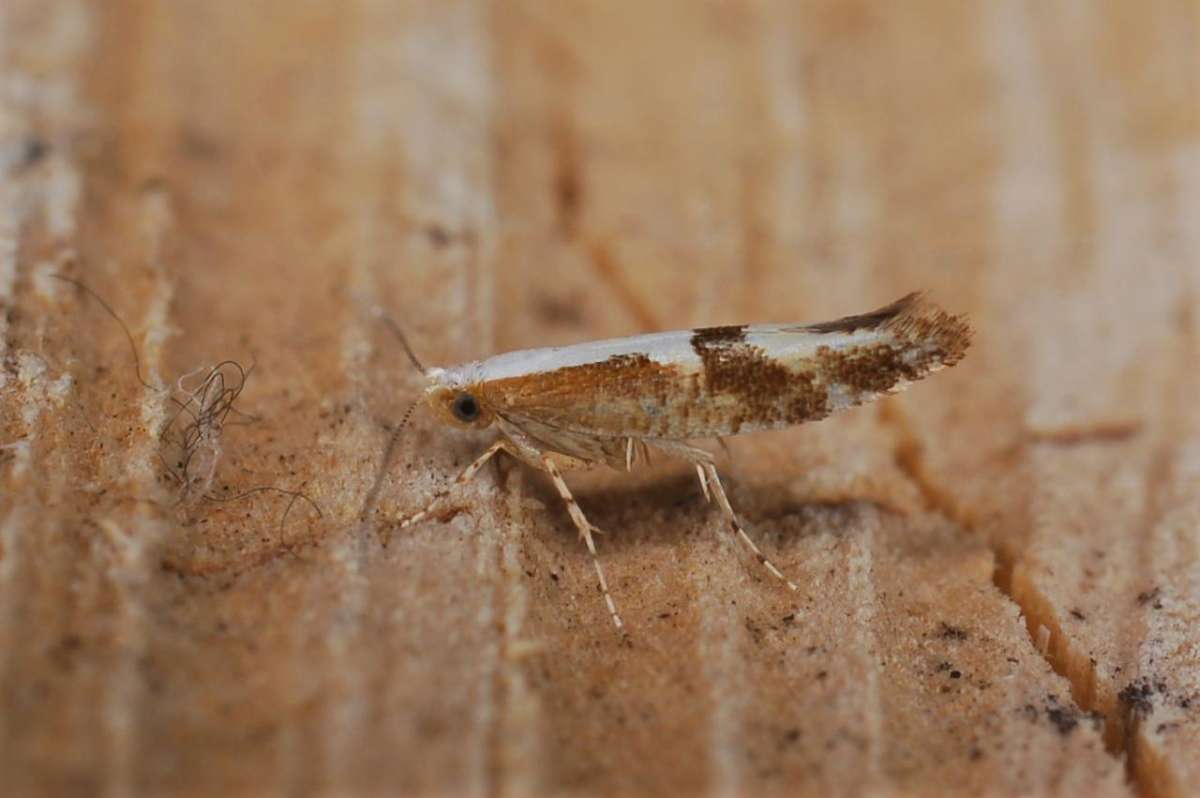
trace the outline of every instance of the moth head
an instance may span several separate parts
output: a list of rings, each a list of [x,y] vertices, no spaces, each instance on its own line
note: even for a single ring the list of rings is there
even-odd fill
[[[433,368],[428,370],[427,375],[430,381],[426,394],[427,401],[437,416],[445,422],[457,427],[482,429],[491,425],[494,420],[494,413],[483,399],[479,383],[469,383],[454,379],[450,373],[442,369]]]
[[[441,368],[426,368],[416,356],[400,326],[378,307],[372,313],[389,326],[402,345],[412,364],[428,381],[425,393],[425,400],[441,420],[456,427],[484,429],[493,423],[495,414],[482,398],[481,385],[471,369],[471,365],[447,369]],[[401,429],[405,426],[415,407],[419,404],[419,400],[411,404],[400,425]]]

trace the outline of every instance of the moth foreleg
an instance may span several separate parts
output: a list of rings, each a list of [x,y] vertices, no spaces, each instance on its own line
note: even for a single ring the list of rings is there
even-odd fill
[[[614,623],[618,629],[623,629],[623,624],[610,593],[604,573],[600,564],[592,533],[600,531],[589,522],[571,493],[559,469],[549,456],[543,455],[541,463],[542,467],[550,476],[556,488],[567,507],[569,513],[589,551],[604,599]]]
[[[494,443],[459,474],[454,481],[454,485],[461,485],[467,482],[494,456],[502,450],[513,454],[510,444],[503,438]],[[433,498],[424,509],[406,518],[399,523],[398,528],[402,529],[422,521],[435,511],[439,503],[450,495],[450,491],[443,488],[436,492]]]
[[[765,555],[747,534],[732,508],[718,475],[714,464],[710,461],[703,464],[703,469],[711,490],[728,521],[732,532],[751,550],[756,558],[770,573],[788,586],[793,591],[798,590],[797,586],[780,571]]]
[[[507,440],[501,439],[494,443],[481,455],[459,474],[455,481],[456,484],[462,484],[472,479],[477,472],[484,465],[495,455],[501,451],[505,451],[513,455],[513,453]]]

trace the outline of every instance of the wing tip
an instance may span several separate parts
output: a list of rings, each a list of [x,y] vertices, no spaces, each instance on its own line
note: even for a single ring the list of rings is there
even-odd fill
[[[913,305],[922,301],[924,296],[923,292],[913,292],[881,308],[866,313],[853,315],[834,320],[805,325],[804,329],[811,332],[820,333],[852,333],[859,330],[877,330],[887,327],[895,318],[904,313]]]
[[[884,329],[914,345],[930,349],[942,366],[952,366],[961,360],[971,343],[973,332],[966,315],[951,315],[930,299],[926,291],[916,291],[874,313],[888,313],[878,327]]]
[[[807,325],[804,329],[811,332],[826,334],[836,333],[849,334],[860,330],[886,332],[913,346],[918,346],[931,352],[939,366],[951,366],[961,360],[970,345],[973,332],[965,315],[951,315],[930,299],[927,291],[914,291],[889,304],[872,311],[831,321]]]

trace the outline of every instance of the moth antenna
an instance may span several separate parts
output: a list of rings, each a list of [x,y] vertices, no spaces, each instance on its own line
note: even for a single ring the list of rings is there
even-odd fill
[[[407,338],[398,323],[393,319],[381,308],[377,306],[372,311],[372,315],[379,319],[388,326],[396,337],[397,337],[414,367],[424,375],[427,371],[415,354],[409,343]]]
[[[439,503],[448,496],[449,492],[443,489],[436,492],[433,498],[424,509],[403,519],[398,525],[398,529],[403,529],[421,521],[428,517]],[[390,437],[388,447],[389,452],[396,445],[421,399],[419,398],[411,403],[403,415],[400,422],[393,431]]]
[[[393,435],[396,438],[398,438],[408,423],[413,413],[418,405],[421,401],[421,399],[417,397],[409,406],[403,416]]]

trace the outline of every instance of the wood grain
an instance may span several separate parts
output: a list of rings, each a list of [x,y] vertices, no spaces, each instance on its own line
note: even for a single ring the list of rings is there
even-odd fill
[[[0,7],[0,775],[4,794],[792,794],[1189,795],[1200,789],[1200,453],[1200,315],[1200,64],[1196,5],[1172,0],[1139,3],[585,2],[200,2],[6,0]],[[394,313],[427,363],[454,363],[507,349],[703,324],[824,320],[866,310],[920,287],[973,320],[977,341],[963,363],[902,395],[812,426],[730,440],[720,468],[751,533],[802,590],[788,595],[732,542],[685,467],[574,478],[632,639],[614,636],[583,549],[547,480],[510,462],[485,470],[432,521],[397,533],[396,520],[417,510],[489,441],[440,428],[424,413],[393,434],[421,382],[372,309]],[[204,424],[203,491],[177,485],[180,393],[225,358],[253,368],[225,425]],[[110,303],[136,345],[91,294],[52,275],[77,278]]]

